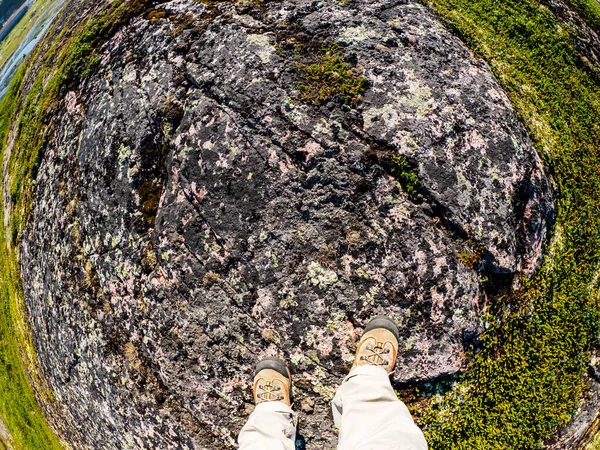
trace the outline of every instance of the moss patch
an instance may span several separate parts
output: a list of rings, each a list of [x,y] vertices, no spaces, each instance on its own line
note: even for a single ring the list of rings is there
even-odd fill
[[[342,49],[334,44],[321,48],[317,62],[310,64],[300,64],[301,80],[298,86],[300,97],[305,101],[318,105],[323,104],[338,97],[346,104],[353,105],[359,101],[367,86],[367,80],[353,71],[344,60]]]
[[[391,158],[390,171],[391,175],[395,178],[406,193],[412,196],[417,194],[418,175],[411,169],[407,160],[404,156],[394,153]]]
[[[531,280],[523,280],[523,287],[515,294],[496,299],[489,312],[487,332],[482,336],[482,349],[474,355],[469,369],[447,394],[431,396],[427,407],[412,407],[418,421],[424,426],[431,449],[535,449],[560,426],[567,422],[576,408],[585,385],[583,380],[592,347],[597,340],[599,320],[597,273],[600,263],[600,183],[598,143],[600,139],[600,86],[595,75],[582,64],[570,37],[570,31],[558,22],[550,10],[533,0],[428,0],[429,5],[449,24],[477,55],[486,60],[507,92],[559,187],[558,214],[552,239],[543,265]]]

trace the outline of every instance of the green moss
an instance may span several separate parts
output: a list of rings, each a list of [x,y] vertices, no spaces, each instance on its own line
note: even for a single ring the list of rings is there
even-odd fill
[[[418,420],[424,427],[431,449],[539,449],[542,441],[567,422],[576,408],[585,385],[583,379],[593,343],[597,342],[599,321],[597,274],[600,263],[600,183],[598,143],[600,139],[600,86],[594,73],[581,64],[568,29],[561,25],[547,8],[532,0],[428,0],[428,4],[454,29],[476,54],[486,60],[509,95],[540,153],[559,186],[558,210],[553,237],[543,265],[531,280],[522,280],[522,287],[516,294],[495,299],[489,311],[488,328],[482,337],[482,349],[473,358],[468,370],[446,395],[432,397],[427,407],[413,408]]]
[[[353,72],[344,61],[341,48],[335,45],[322,48],[317,62],[308,65],[304,64],[299,65],[301,72],[301,81],[298,86],[300,97],[305,101],[319,105],[327,102],[339,96],[343,99],[345,104],[354,105],[359,101],[367,86],[367,80]]]
[[[590,436],[588,436],[586,440],[588,442],[584,442],[582,448],[586,450],[600,450],[600,433]],[[596,422],[596,429],[598,424]]]
[[[412,196],[417,195],[418,175],[411,169],[407,160],[404,156],[394,153],[392,156],[390,171],[391,175],[395,178],[406,193]]]
[[[36,401],[25,366],[24,359],[30,359],[29,352],[31,344],[22,330],[23,323],[19,299],[23,297],[20,289],[16,253],[8,247],[5,240],[6,232],[4,228],[4,209],[0,207],[0,291],[0,361],[0,415],[13,439],[9,444],[16,449],[61,449],[60,444],[48,426]],[[17,114],[16,106],[19,104],[22,84],[26,70],[23,64],[18,70],[9,88],[0,105],[0,161],[3,156],[10,124]],[[35,372],[31,375],[35,378]]]

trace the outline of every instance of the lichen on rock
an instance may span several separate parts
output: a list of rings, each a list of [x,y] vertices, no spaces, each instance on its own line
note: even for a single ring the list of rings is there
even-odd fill
[[[55,395],[50,420],[76,449],[102,442],[106,448],[230,448],[247,415],[253,365],[261,356],[277,354],[291,362],[305,437],[316,446],[332,446],[335,440],[327,402],[349,367],[362,327],[374,314],[387,313],[400,323],[402,344],[394,377],[399,381],[430,380],[458,373],[467,366],[466,352],[484,329],[483,316],[491,296],[510,289],[514,276],[529,276],[541,262],[544,239],[554,211],[550,185],[538,157],[506,96],[484,62],[478,60],[419,3],[388,0],[354,2],[268,2],[259,8],[233,2],[200,3],[190,0],[157,3],[150,14],[141,12],[97,45],[98,61],[82,81],[70,87],[49,131],[35,182],[34,198],[20,244],[24,296],[41,367]],[[338,47],[344,63],[368,82],[360,100],[348,102],[342,94],[317,104],[303,100],[299,62],[277,48],[315,39]],[[412,171],[410,193],[404,188],[394,165],[402,157],[402,171]],[[482,251],[476,263],[467,265],[461,255],[475,246]]]

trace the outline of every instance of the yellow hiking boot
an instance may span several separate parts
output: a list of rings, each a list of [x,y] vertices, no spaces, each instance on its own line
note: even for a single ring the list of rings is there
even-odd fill
[[[290,406],[291,404],[291,375],[285,363],[281,359],[274,357],[267,357],[259,362],[256,367],[253,389],[255,405],[263,402],[272,401],[280,401]]]
[[[358,345],[352,370],[356,367],[367,365],[373,365],[380,366],[387,370],[388,374],[392,372],[397,357],[399,336],[398,328],[393,320],[385,316],[377,316],[370,321],[366,326]]]

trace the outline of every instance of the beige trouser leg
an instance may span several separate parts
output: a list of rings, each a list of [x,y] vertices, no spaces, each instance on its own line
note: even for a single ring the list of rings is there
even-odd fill
[[[297,418],[296,415],[289,406],[281,402],[275,401],[271,401],[258,404],[239,434],[238,441],[240,450],[295,450],[295,442]]]
[[[333,400],[332,405],[334,421],[340,432],[338,450],[427,450],[428,446],[422,432],[414,422],[405,404],[397,398],[389,380],[387,372],[382,367],[366,365],[358,367],[349,374],[339,388]]]

